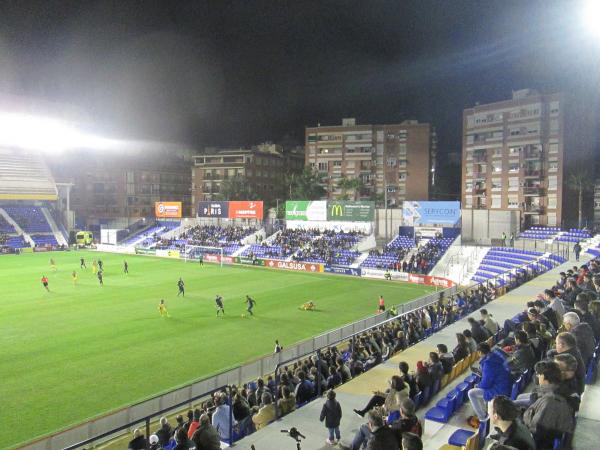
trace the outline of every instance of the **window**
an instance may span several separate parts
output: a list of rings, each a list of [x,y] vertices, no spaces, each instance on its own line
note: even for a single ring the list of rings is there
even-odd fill
[[[493,158],[502,157],[502,149],[500,148],[498,148],[493,150]]]
[[[551,153],[558,153],[558,144],[556,143],[550,143],[548,152]]]
[[[465,191],[467,192],[471,192],[473,189],[473,182],[471,181],[467,181],[469,182],[465,182]]]
[[[342,161],[340,160],[337,160],[333,161],[333,166],[336,167],[341,167],[342,165]]]
[[[517,155],[521,152],[522,148],[523,147],[510,147],[509,150],[509,156]]]
[[[498,180],[492,180],[492,191],[500,191],[502,188],[502,184],[500,179],[496,179]]]
[[[509,163],[509,173],[514,173],[519,172],[520,166],[519,168],[519,163]]]
[[[508,199],[508,208],[514,209],[515,208],[519,208],[519,204],[518,197],[516,196],[509,196]]]
[[[558,177],[556,176],[549,176],[548,179],[548,189],[551,190],[555,190],[557,189],[557,185]]]
[[[549,172],[556,172],[558,169],[558,162],[550,162],[548,168]]]
[[[548,208],[551,209],[556,209],[557,205],[557,197],[554,193],[554,195],[548,195]]]
[[[519,178],[515,177],[512,177],[508,179],[509,183],[509,191],[518,191],[519,187]]]
[[[328,169],[328,163],[326,162],[319,162],[318,165],[318,170],[321,171],[327,171]]]
[[[497,195],[493,195],[492,198],[491,208],[501,208],[501,196]]]
[[[550,132],[553,133],[557,133],[559,130],[559,123],[558,119],[551,119],[550,122]]]
[[[555,214],[547,214],[547,222],[548,226],[556,226],[557,224],[557,215]]]
[[[388,158],[387,161],[387,166],[390,167],[395,167],[396,165],[396,158]]]
[[[493,162],[492,165],[492,172],[496,173],[500,173],[502,170],[502,163],[500,162]]]

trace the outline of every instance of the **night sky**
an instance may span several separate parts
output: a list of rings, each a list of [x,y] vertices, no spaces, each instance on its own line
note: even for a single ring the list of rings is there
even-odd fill
[[[591,89],[598,99],[600,42],[593,42],[582,27],[579,1],[461,1],[457,0],[379,1],[282,1],[89,1],[0,1],[0,92],[72,104],[84,112],[97,130],[114,135],[191,143],[195,145],[244,146],[267,140],[277,141],[288,135],[301,142],[305,125],[340,123],[342,117],[356,117],[360,123],[392,123],[411,118],[433,123],[438,131],[441,153],[460,151],[462,110],[475,104],[509,98],[512,90],[530,87],[546,91]]]

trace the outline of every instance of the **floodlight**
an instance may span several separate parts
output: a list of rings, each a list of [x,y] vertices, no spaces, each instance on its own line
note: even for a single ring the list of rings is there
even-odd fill
[[[582,18],[586,28],[589,33],[600,39],[600,0],[587,0],[582,9]]]

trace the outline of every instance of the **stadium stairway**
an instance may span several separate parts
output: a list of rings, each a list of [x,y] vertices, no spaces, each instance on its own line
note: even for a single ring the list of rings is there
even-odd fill
[[[369,254],[368,252],[362,252],[359,257],[352,263],[350,267],[355,268],[360,267],[361,264],[368,258]]]
[[[456,341],[455,334],[469,328],[467,316],[377,366],[336,389],[337,399],[342,406],[343,416],[340,427],[342,444],[349,445],[361,424],[365,423],[365,419],[359,417],[351,411],[362,408],[371,397],[373,391],[385,389],[389,378],[399,373],[398,366],[399,361],[406,361],[413,371],[418,361],[426,360],[430,351],[435,351],[437,343],[444,343],[450,348],[454,348]],[[318,420],[324,399],[317,399],[264,428],[237,442],[236,447],[249,448],[253,444],[257,450],[263,450],[293,448],[293,441],[279,430],[295,427],[307,437],[302,442],[303,448],[315,449],[340,448],[326,444],[327,430]],[[572,267],[574,259],[554,268],[490,303],[485,306],[499,323],[511,318],[524,309],[526,302],[531,300],[558,279],[559,273]],[[447,444],[449,438],[456,430],[469,428],[466,424],[467,417],[473,413],[468,401],[455,412],[447,423],[439,423],[428,420],[424,421],[423,441],[425,450],[436,450]],[[600,388],[597,384],[590,391],[589,407],[583,408],[579,416],[585,418],[581,431],[579,419],[575,435],[577,439],[594,439],[589,427],[598,427],[596,421],[600,421],[600,411],[592,406],[600,394]],[[468,371],[460,375],[431,398],[426,407],[421,407],[416,414],[422,421],[427,410],[443,398],[470,373]],[[592,258],[582,255],[580,264]],[[575,448],[597,448],[582,445]],[[478,311],[469,316],[479,317]]]
[[[235,257],[238,256],[243,255],[241,254],[251,246],[249,245],[244,245],[231,254],[231,256]]]
[[[24,240],[30,245],[31,245],[32,239],[30,235],[26,233],[10,215],[2,208],[0,208],[0,215],[1,215],[5,218],[7,222],[11,224],[18,234],[23,236]]]
[[[67,246],[68,243],[63,234],[58,227],[56,223],[47,208],[43,207],[41,209],[42,213],[46,219],[58,244]]]

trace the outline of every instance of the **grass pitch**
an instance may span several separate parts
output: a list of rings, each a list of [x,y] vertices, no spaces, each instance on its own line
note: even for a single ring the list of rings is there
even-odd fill
[[[141,400],[273,351],[275,338],[284,346],[374,313],[378,295],[383,294],[388,305],[405,302],[431,292],[431,287],[342,276],[322,275],[237,266],[204,265],[160,258],[86,252],[57,252],[0,256],[0,283],[2,295],[0,318],[0,398],[2,402],[0,448],[7,448],[97,415]],[[104,287],[100,286],[91,269],[92,258],[104,261]],[[246,293],[256,299],[255,316],[243,318]],[[226,316],[217,318],[214,300],[216,293],[224,297]],[[318,312],[299,311],[299,306],[308,299],[316,302]],[[166,300],[170,318],[159,317],[158,306],[161,297]],[[186,284],[185,298],[177,297],[177,280],[181,276]],[[49,277],[50,293],[43,290],[40,280],[43,274]],[[85,256],[88,268],[80,271],[78,259]],[[53,273],[49,263],[51,256],[56,261],[57,271]],[[129,262],[129,275],[123,273],[123,259]],[[79,276],[75,286],[70,275],[74,269]]]

